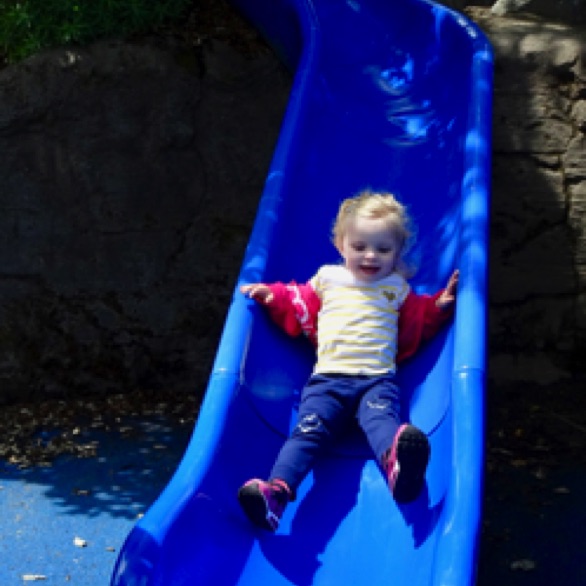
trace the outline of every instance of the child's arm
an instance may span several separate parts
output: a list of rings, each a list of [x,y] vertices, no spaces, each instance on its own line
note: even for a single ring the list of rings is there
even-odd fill
[[[294,337],[304,333],[315,346],[317,342],[317,315],[322,304],[310,283],[303,284],[291,283],[286,285],[278,282],[271,284],[260,283],[241,286],[240,290],[244,294],[254,299],[266,307],[272,320],[283,329],[289,335]]]
[[[437,299],[436,304],[438,308],[443,311],[449,310],[453,311],[453,305],[456,299],[458,282],[459,282],[459,271],[455,270],[452,274],[445,288]]]
[[[313,345],[317,346],[317,316],[321,306],[321,301],[310,283],[301,284],[291,283],[287,285],[278,282],[270,285],[260,283],[241,286],[241,292],[266,306],[272,320],[289,335],[295,337],[303,333],[309,338]],[[432,296],[410,293],[401,308],[399,319],[398,350],[397,363],[413,355],[423,342],[427,341],[437,333],[443,324],[451,318],[457,291],[459,272],[455,271],[451,276],[445,288]]]
[[[241,286],[240,291],[244,294],[258,302],[264,305],[270,304],[274,300],[274,295],[269,285],[262,283],[253,284],[245,285]]]
[[[400,362],[412,356],[424,342],[432,338],[452,316],[457,293],[457,287],[459,275],[458,271],[454,271],[445,288],[433,295],[420,295],[410,292],[401,308],[399,316],[398,351],[397,362]]]

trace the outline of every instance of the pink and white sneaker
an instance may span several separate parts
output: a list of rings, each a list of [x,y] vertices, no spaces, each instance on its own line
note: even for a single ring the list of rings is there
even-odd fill
[[[399,503],[410,503],[418,497],[424,485],[425,475],[431,452],[429,442],[425,434],[415,426],[408,424],[403,424],[397,431],[392,446],[383,457],[383,467],[387,475],[388,484],[395,500]]]
[[[259,479],[251,479],[242,486],[238,492],[238,498],[241,506],[246,514],[253,523],[259,527],[271,531],[276,531],[279,525],[284,510],[292,495],[291,491],[284,481],[277,479],[271,480],[267,482]]]

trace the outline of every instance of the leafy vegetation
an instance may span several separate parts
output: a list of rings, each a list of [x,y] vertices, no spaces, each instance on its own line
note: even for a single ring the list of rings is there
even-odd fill
[[[13,63],[21,60],[42,49],[69,44],[83,44],[101,38],[125,36],[143,32],[172,21],[179,19],[192,4],[194,0],[0,0],[0,57],[4,62]]]

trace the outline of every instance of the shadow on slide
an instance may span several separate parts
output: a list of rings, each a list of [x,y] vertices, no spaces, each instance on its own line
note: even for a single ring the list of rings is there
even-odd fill
[[[481,514],[483,463],[486,296],[492,73],[492,48],[477,27],[460,14],[425,0],[234,0],[234,4],[259,28],[296,77],[238,283],[309,278],[320,264],[338,261],[328,237],[340,201],[365,187],[392,191],[407,204],[420,232],[416,251],[421,268],[412,284],[417,292],[432,292],[443,286],[455,266],[461,273],[455,322],[400,370],[401,385],[410,395],[408,416],[430,436],[432,455],[424,492],[415,503],[399,506],[393,501],[382,475],[356,430],[318,463],[287,510],[276,535],[254,529],[238,507],[237,488],[250,477],[266,475],[293,422],[300,391],[310,371],[314,354],[307,340],[288,338],[270,323],[264,312],[235,290],[199,419],[184,457],[169,485],[128,537],[113,574],[111,586],[343,585],[347,584],[466,585],[474,583]]]

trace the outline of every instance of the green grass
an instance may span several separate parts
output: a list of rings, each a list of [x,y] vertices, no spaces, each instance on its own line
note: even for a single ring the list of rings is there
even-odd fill
[[[0,57],[6,63],[15,63],[43,49],[71,44],[84,44],[101,38],[126,36],[151,30],[160,25],[180,18],[189,6],[193,5],[193,0],[0,0]]]

